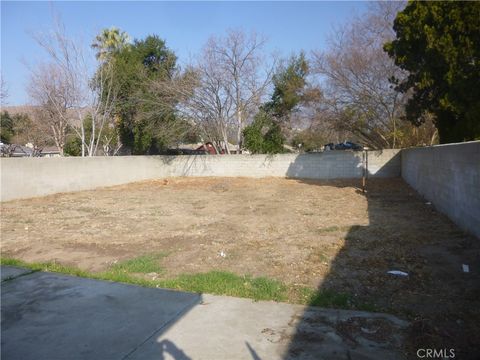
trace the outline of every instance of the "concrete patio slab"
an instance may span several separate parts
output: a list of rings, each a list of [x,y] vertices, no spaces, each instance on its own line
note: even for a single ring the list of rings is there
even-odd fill
[[[11,266],[2,266],[0,270],[0,273],[1,281],[12,279],[32,272],[30,271],[32,270]]]
[[[122,359],[155,333],[165,327],[184,312],[200,301],[200,296],[195,294],[140,287],[55,274],[38,272],[2,283],[1,304],[1,358],[5,360],[14,359],[32,360],[49,359]]]
[[[131,354],[127,359],[131,360],[150,359],[171,359],[182,360],[197,359],[262,360],[300,359],[304,360],[333,359],[337,360],[404,359],[399,349],[401,342],[401,334],[407,323],[389,315],[352,311],[315,308],[272,302],[255,302],[248,299],[203,295],[202,302],[167,329],[153,337]],[[347,323],[352,319],[364,319],[364,332],[359,329],[349,329],[342,325]],[[381,323],[384,331],[392,332],[390,336],[375,339],[372,332],[378,330],[367,324],[372,324],[376,327]]]
[[[408,324],[390,315],[314,308],[273,302],[255,302],[249,299],[194,294],[79,278],[50,273],[35,272],[2,283],[1,359],[5,360],[16,359],[116,359],[173,359],[178,360],[201,359],[304,359],[402,359],[400,348],[403,331]]]

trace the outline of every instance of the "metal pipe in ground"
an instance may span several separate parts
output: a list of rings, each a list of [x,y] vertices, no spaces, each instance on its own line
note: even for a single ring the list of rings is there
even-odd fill
[[[367,191],[366,186],[367,186],[368,172],[368,148],[364,148],[362,156],[363,173],[362,180],[362,192],[364,193]]]

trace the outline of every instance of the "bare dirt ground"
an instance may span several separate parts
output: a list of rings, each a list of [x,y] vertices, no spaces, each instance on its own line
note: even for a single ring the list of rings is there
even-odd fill
[[[162,262],[170,275],[219,269],[242,273],[270,276],[286,282],[317,286],[329,269],[329,263],[344,244],[344,238],[352,226],[368,226],[368,202],[353,184],[343,182],[315,183],[271,178],[258,180],[225,178],[211,178],[193,179],[186,178],[155,181],[151,181],[89,191],[56,195],[26,200],[7,202],[2,207],[2,253],[28,261],[57,261],[93,271],[103,270],[115,261],[153,252],[165,252],[170,255]],[[222,251],[226,254],[225,259],[219,255]]]
[[[437,212],[400,179],[370,180],[367,193],[362,193],[359,181],[334,181],[322,182],[273,178],[259,179],[233,178],[177,178],[165,180],[144,182],[108,188],[3,203],[1,221],[1,255],[29,261],[54,261],[92,271],[102,271],[115,262],[150,253],[169,254],[161,261],[167,276],[216,270],[275,278],[287,284],[345,292],[360,300],[374,305],[376,309],[403,315],[413,320],[412,345],[436,344],[440,348],[453,346],[467,353],[478,349],[480,342],[480,242],[462,232],[444,216]],[[404,278],[386,274],[390,270],[402,270],[410,275]],[[470,274],[462,273],[462,264],[470,264]]]

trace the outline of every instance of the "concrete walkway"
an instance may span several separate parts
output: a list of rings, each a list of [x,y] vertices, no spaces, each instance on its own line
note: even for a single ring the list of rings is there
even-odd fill
[[[12,267],[1,267],[1,304],[1,356],[2,360],[83,359],[119,360],[124,359],[173,359],[177,360],[198,359],[212,360],[219,359],[305,359],[403,359],[399,348],[406,323],[390,315],[313,308],[272,302],[255,302],[251,300],[220,296],[203,295],[142,287],[26,270]]]

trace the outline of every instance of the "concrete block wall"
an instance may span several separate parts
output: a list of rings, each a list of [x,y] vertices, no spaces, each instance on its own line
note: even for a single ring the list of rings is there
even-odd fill
[[[0,158],[1,181],[0,201],[41,196],[56,193],[93,189],[99,187],[117,185],[137,181],[179,176],[209,176],[280,177],[322,179],[345,178],[361,178],[363,173],[362,152],[333,151],[323,153],[307,154],[255,155],[233,155],[211,156],[202,155],[182,156],[133,156],[115,157],[71,158]],[[399,150],[368,151],[368,161],[369,177],[400,177],[401,162]]]
[[[284,177],[318,179],[361,178],[363,174],[363,152],[332,151],[323,153],[307,154],[258,155],[190,156],[141,156],[74,158],[0,158],[1,179],[0,200],[5,201],[65,192],[93,189],[99,187],[116,185],[143,180],[182,176]],[[368,151],[368,176],[373,177],[401,177],[439,210],[447,215],[463,229],[480,237],[480,141],[474,142],[398,150]]]
[[[431,147],[402,149],[401,166],[402,176],[407,183],[434,205],[436,209],[445,214],[461,228],[475,235],[480,238],[480,141],[441,145]]]
[[[243,155],[221,156],[179,156],[165,158],[168,165],[168,176],[225,176],[266,177],[270,176],[279,177],[321,179],[352,178],[360,178],[363,174],[362,152],[331,151],[322,153],[269,155]],[[400,176],[401,163],[399,150],[372,151],[368,153],[368,164],[369,176],[376,177],[396,177]]]
[[[60,158],[0,158],[1,182],[0,200],[3,201],[40,196],[57,193],[93,189],[99,187],[117,185],[125,183],[162,177],[165,171],[163,163],[156,157],[94,157],[90,158],[70,157]]]

